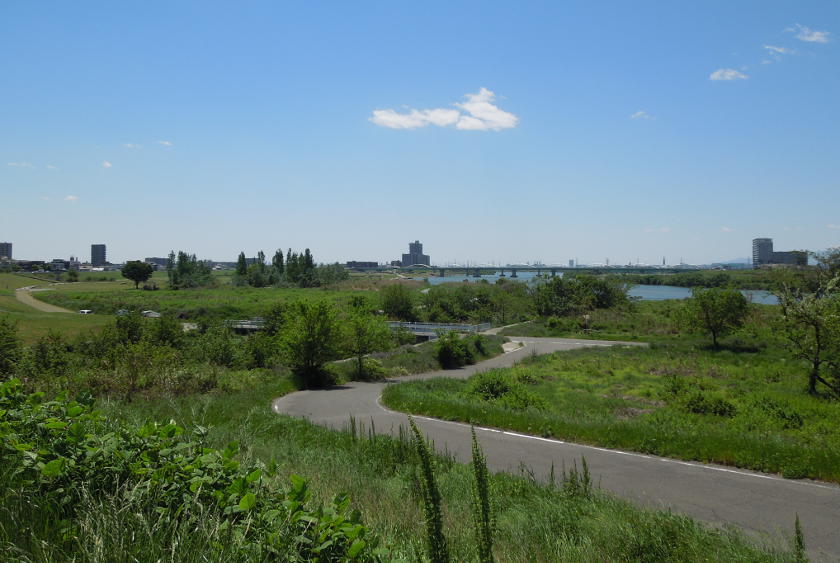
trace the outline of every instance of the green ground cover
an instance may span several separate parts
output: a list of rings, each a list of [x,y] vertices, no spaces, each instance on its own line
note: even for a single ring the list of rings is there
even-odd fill
[[[326,300],[346,305],[355,296],[364,296],[364,292],[348,290],[281,288],[259,288],[224,286],[215,288],[147,291],[134,289],[133,282],[105,282],[94,284],[81,283],[58,286],[55,291],[37,293],[36,298],[71,310],[90,309],[97,314],[113,314],[120,309],[135,310],[153,310],[187,320],[216,320],[246,318],[263,314],[271,305],[296,301]]]
[[[205,428],[207,445],[221,448],[232,441],[240,442],[242,463],[262,463],[276,468],[276,483],[287,483],[289,474],[299,474],[308,480],[315,495],[314,502],[329,502],[337,493],[347,493],[364,522],[389,550],[388,559],[412,561],[424,560],[423,514],[418,482],[418,459],[406,440],[370,436],[364,429],[364,421],[356,421],[355,431],[335,432],[300,420],[273,414],[266,398],[281,395],[289,384],[274,380],[224,394],[203,394],[162,401],[111,402],[102,405],[107,416],[137,426],[151,420],[173,420],[189,429]],[[713,560],[772,561],[794,561],[788,550],[771,551],[753,547],[736,531],[711,530],[687,518],[669,513],[641,510],[604,493],[561,482],[558,469],[558,480],[554,486],[539,485],[526,475],[497,474],[490,479],[498,529],[495,534],[494,553],[497,561],[706,561]],[[443,500],[445,530],[453,562],[477,560],[472,527],[472,476],[469,467],[438,456],[433,462]]]
[[[549,436],[572,441],[672,457],[733,465],[797,478],[807,477],[840,482],[840,404],[805,394],[805,370],[797,363],[767,349],[752,351],[713,350],[696,345],[662,344],[650,348],[592,349],[560,353],[528,360],[514,367],[474,376],[468,380],[439,379],[389,386],[383,394],[383,403],[396,410]]]

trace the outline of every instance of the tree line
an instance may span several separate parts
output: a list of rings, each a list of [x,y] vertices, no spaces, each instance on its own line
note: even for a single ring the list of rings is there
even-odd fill
[[[302,253],[294,252],[290,247],[284,256],[282,249],[276,250],[269,264],[264,253],[261,249],[257,254],[256,258],[248,260],[242,251],[238,256],[234,279],[235,285],[245,285],[253,287],[281,286],[314,287],[331,284],[347,279],[349,275],[344,267],[338,264],[317,265],[313,256],[308,247]]]

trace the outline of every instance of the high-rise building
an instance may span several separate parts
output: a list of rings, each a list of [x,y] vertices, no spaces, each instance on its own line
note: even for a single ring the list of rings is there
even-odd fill
[[[404,267],[416,265],[430,265],[430,255],[423,255],[423,245],[416,239],[414,243],[409,243],[409,254],[402,254],[402,261],[401,265]]]
[[[807,251],[773,251],[773,242],[771,238],[758,238],[753,240],[753,267],[758,267],[773,264],[782,265],[803,266],[807,265],[808,255]]]
[[[752,242],[752,262],[755,267],[765,264],[769,264],[772,263],[773,257],[773,242],[772,238],[755,238]]]
[[[94,267],[102,267],[107,264],[106,255],[106,244],[91,244],[91,265]]]
[[[12,255],[12,242],[0,242],[0,260],[12,260],[13,256]]]

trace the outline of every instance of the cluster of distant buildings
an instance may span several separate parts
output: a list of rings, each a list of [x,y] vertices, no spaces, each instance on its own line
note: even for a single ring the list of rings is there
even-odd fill
[[[772,238],[755,238],[752,242],[752,263],[754,268],[759,268],[765,266],[783,265],[794,266],[803,266],[807,265],[808,259],[808,253],[805,251],[774,251]]]
[[[117,270],[121,268],[122,264],[112,264],[107,261],[107,249],[105,244],[91,244],[90,262],[83,262],[77,257],[71,256],[69,260],[55,258],[51,261],[27,260],[15,260],[13,256],[13,244],[9,242],[0,242],[0,263],[11,263],[21,270],[28,271],[67,271],[71,270],[88,271]],[[752,264],[753,268],[780,266],[805,266],[808,262],[808,253],[804,251],[774,251],[772,238],[754,238],[752,242]],[[392,260],[389,265],[393,267],[406,267],[431,266],[430,256],[423,253],[423,246],[418,239],[408,244],[408,253],[402,254],[401,260]],[[346,269],[359,270],[374,269],[383,266],[375,261],[349,261],[345,263]],[[148,257],[143,260],[157,269],[166,268],[168,257]],[[236,262],[208,262],[215,269],[231,269],[236,266]],[[569,260],[569,268],[575,267],[577,261]]]
[[[107,260],[105,244],[91,244],[91,258],[89,262],[82,262],[79,257],[72,256],[68,259],[57,258],[50,261],[40,260],[15,260],[13,254],[13,242],[0,242],[0,263],[10,263],[23,271],[102,271],[110,269],[119,269],[120,265],[110,264]]]
[[[423,246],[418,239],[409,243],[409,252],[402,255],[402,260],[394,260],[390,262],[390,266],[395,267],[400,267],[431,266],[430,256],[423,253]],[[360,270],[371,269],[380,267],[379,263],[375,261],[349,261],[344,264],[347,269]]]

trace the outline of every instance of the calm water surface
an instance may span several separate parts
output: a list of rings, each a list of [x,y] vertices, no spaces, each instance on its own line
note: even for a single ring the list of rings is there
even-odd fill
[[[691,296],[691,289],[682,287],[662,285],[635,285],[629,291],[629,296],[644,300],[651,300],[655,301],[671,299],[684,299]],[[501,276],[496,274],[479,277],[458,275],[454,276],[434,277],[427,278],[431,285],[437,285],[445,283],[486,280],[490,283],[495,283]],[[766,291],[760,290],[741,290],[750,302],[761,304],[779,304],[776,296]],[[509,274],[504,278],[524,282],[532,281],[537,276],[536,272],[520,272],[517,278],[510,278]],[[421,280],[425,278],[414,278]]]

